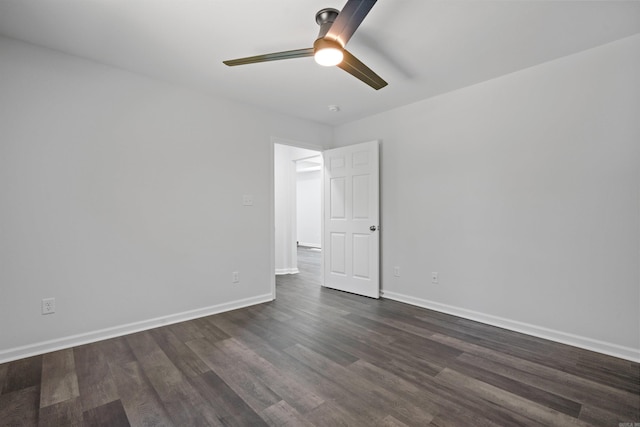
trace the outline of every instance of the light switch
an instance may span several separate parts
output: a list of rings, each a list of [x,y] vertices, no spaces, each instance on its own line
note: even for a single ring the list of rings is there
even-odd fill
[[[243,205],[246,206],[253,206],[253,196],[251,195],[243,195]]]

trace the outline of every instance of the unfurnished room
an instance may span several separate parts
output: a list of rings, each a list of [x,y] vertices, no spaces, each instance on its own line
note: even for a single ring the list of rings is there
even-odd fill
[[[0,426],[579,426],[640,427],[640,0],[0,0]]]

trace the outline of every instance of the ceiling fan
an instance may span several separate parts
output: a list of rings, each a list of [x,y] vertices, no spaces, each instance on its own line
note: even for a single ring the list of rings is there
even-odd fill
[[[344,48],[347,43],[374,5],[377,0],[348,0],[341,12],[332,8],[321,9],[316,15],[316,21],[320,28],[319,34],[312,48],[300,49],[273,53],[223,61],[227,66],[233,66],[279,60],[313,56],[319,65],[330,66],[336,66],[345,71],[377,90],[387,86],[387,82],[379,76]]]

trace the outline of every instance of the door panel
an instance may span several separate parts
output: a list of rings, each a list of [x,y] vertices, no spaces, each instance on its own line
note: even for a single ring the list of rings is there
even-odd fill
[[[362,279],[370,279],[370,253],[369,248],[371,244],[370,239],[371,241],[370,235],[354,234],[353,237],[353,276]]]
[[[324,286],[375,298],[379,297],[379,162],[378,142],[375,141],[324,151],[324,205],[323,260]]]
[[[345,233],[331,233],[331,239],[329,247],[330,257],[331,261],[330,266],[330,273],[334,275],[340,275],[344,276],[346,272],[345,264],[346,256],[346,244]]]
[[[332,220],[341,219],[345,219],[345,208],[346,204],[345,195],[345,178],[343,177],[331,179],[330,192],[330,216]]]
[[[370,211],[368,190],[369,186],[369,175],[361,175],[359,176],[354,176],[352,180],[353,184],[353,218],[363,220],[369,218],[369,209]]]

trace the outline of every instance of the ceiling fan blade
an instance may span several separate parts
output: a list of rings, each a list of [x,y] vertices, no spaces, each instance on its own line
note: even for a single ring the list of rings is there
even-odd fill
[[[378,90],[386,86],[389,84],[345,49],[343,52],[344,56],[343,61],[337,65],[337,66],[365,83],[375,89]]]
[[[228,66],[234,66],[241,65],[264,62],[297,58],[314,56],[314,48],[305,48],[307,49],[302,49],[279,52],[260,55],[230,60],[223,61],[224,64]]]
[[[347,2],[330,28],[324,38],[328,38],[339,42],[344,47],[367,15],[376,2],[378,0],[348,0]]]

